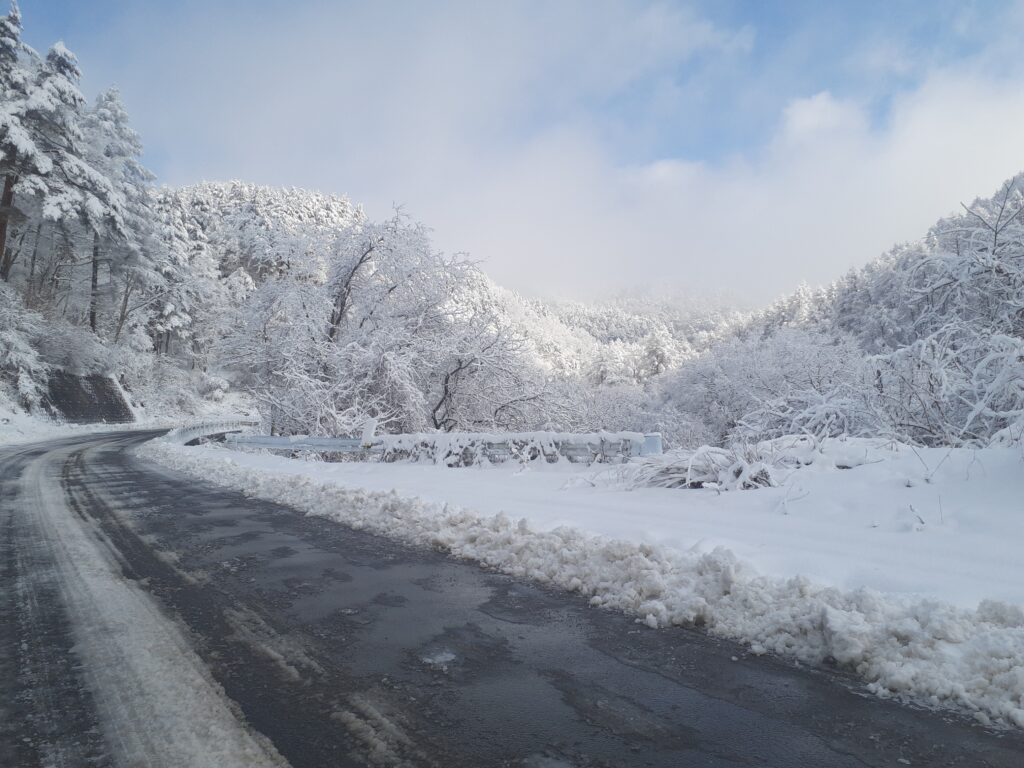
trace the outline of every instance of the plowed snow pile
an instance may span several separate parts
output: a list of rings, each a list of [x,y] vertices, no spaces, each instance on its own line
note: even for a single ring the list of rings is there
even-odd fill
[[[980,720],[1024,727],[1024,471],[1020,449],[918,449],[877,441],[853,440],[781,447],[791,461],[778,487],[741,491],[648,488],[625,491],[628,468],[595,471],[572,465],[451,469],[411,464],[325,464],[206,447],[186,448],[156,441],[141,448],[142,456],[260,498],[288,504],[312,514],[416,544],[439,548],[513,575],[537,580],[590,596],[591,604],[629,612],[652,627],[698,622],[714,633],[744,642],[756,653],[777,653],[811,663],[834,662],[859,673],[873,692],[972,711]]]

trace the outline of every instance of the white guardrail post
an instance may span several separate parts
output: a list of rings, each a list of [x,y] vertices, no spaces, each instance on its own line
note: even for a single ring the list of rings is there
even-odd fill
[[[648,433],[643,435],[644,439],[640,449],[640,456],[644,456],[661,455],[663,452],[662,433]]]

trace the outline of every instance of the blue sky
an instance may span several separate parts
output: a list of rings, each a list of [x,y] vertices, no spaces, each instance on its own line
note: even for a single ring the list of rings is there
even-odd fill
[[[766,301],[803,280],[818,284],[876,255],[893,242],[920,236],[933,220],[1023,169],[1024,78],[1016,51],[1024,25],[1020,2],[964,2],[632,2],[621,0],[498,3],[175,0],[21,0],[28,42],[41,49],[62,38],[82,59],[87,93],[117,83],[147,147],[146,163],[167,183],[233,178],[347,194],[378,218],[398,202],[435,229],[436,242],[446,250],[469,250],[498,281],[526,292],[588,297],[629,285],[715,287],[751,301]]]

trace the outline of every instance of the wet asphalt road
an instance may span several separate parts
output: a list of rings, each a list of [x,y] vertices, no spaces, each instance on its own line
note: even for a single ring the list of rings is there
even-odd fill
[[[623,616],[589,608],[580,597],[548,591],[429,551],[416,550],[276,505],[204,485],[136,459],[130,450],[155,433],[116,433],[81,437],[0,452],[0,766],[41,766],[64,754],[67,765],[111,766],[110,725],[102,721],[76,650],[66,608],[53,580],[52,560],[62,555],[30,535],[20,478],[37,461],[62,487],[69,513],[97,533],[127,579],[140,586],[185,630],[195,651],[251,729],[265,736],[292,766],[519,766],[539,768],[606,766],[998,766],[1024,766],[1022,734],[990,732],[956,716],[937,714],[868,697],[853,681],[834,671],[802,669],[781,660],[751,657],[739,647],[688,629],[650,630]]]

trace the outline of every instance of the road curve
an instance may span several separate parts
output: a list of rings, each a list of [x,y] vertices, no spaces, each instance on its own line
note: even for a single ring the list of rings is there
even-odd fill
[[[556,593],[463,563],[197,482],[134,458],[132,449],[157,433],[119,431],[0,449],[0,766],[401,766],[579,768],[603,766],[985,766],[1017,768],[1024,763],[1022,734],[990,732],[963,720],[872,698],[843,675],[747,655],[740,647],[686,629],[648,630],[626,617],[589,608],[578,596]]]

